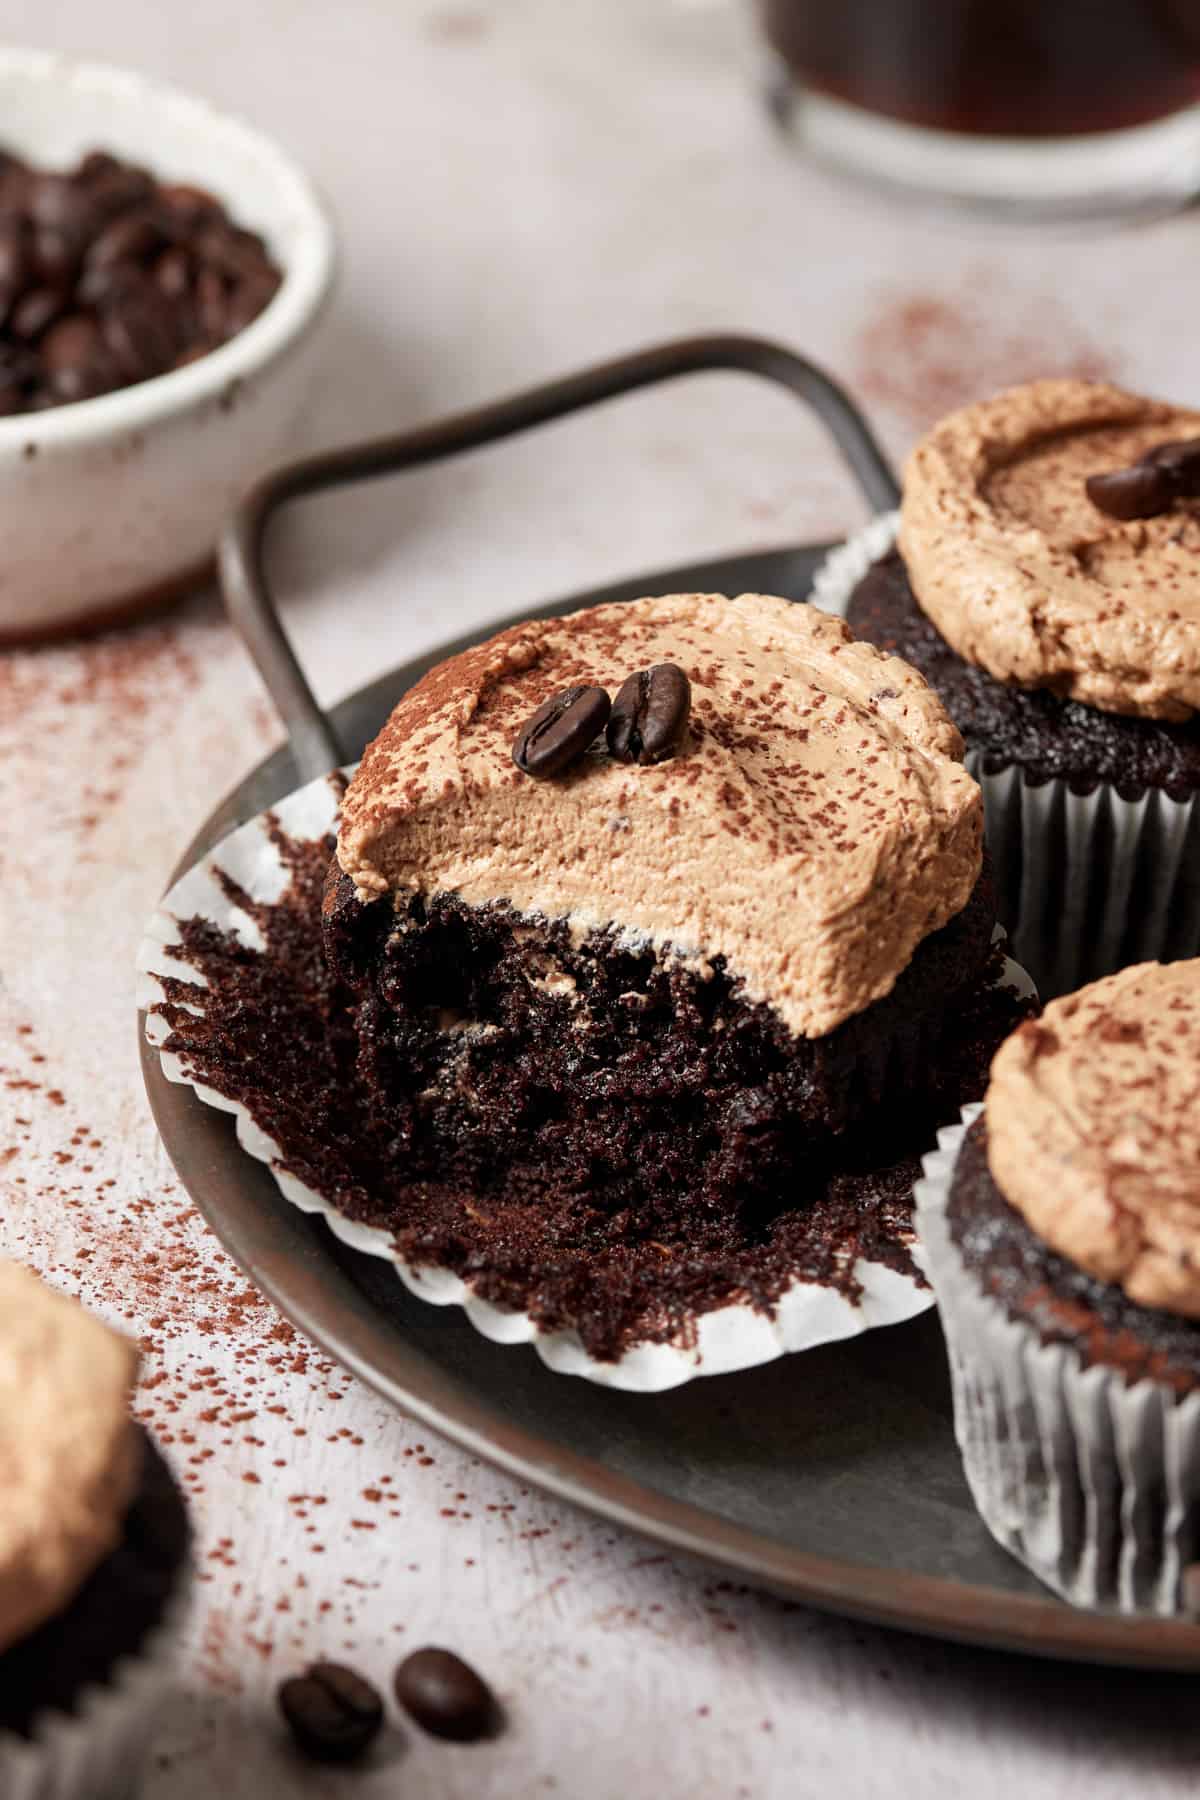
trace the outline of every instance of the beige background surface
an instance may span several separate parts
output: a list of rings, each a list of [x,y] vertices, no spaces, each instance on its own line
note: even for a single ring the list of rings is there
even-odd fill
[[[140,928],[182,843],[278,733],[249,665],[210,595],[134,634],[0,662],[0,793],[3,803],[0,970],[0,1241],[145,1339],[144,1411],[190,1484],[200,1536],[201,1585],[181,1690],[162,1722],[151,1800],[307,1795],[562,1796],[955,1796],[1155,1800],[1194,1792],[1200,1745],[1194,1686],[1003,1660],[830,1621],[739,1591],[537,1497],[415,1430],[289,1336],[190,1212],[150,1124],[134,1064],[131,963]],[[313,444],[398,426],[650,339],[713,326],[758,329],[791,339],[854,384],[896,453],[940,410],[1002,381],[1050,371],[1104,372],[1197,403],[1194,219],[1118,235],[1007,236],[919,219],[798,166],[770,134],[754,98],[750,44],[740,6],[647,0],[367,0],[151,5],[148,0],[10,0],[5,36],[131,63],[186,84],[276,133],[307,159],[341,217],[346,263],[309,435]],[[311,505],[280,529],[276,561],[299,646],[328,698],[446,636],[550,594],[674,560],[853,527],[861,509],[813,428],[785,399],[732,379],[636,400],[455,468]],[[408,1733],[363,1774],[303,1770],[278,1742],[268,1698],[278,1677],[314,1653],[344,1654],[383,1676],[400,1650],[432,1639],[457,1645],[494,1678],[512,1715],[504,1740],[485,1749],[448,1749]]]

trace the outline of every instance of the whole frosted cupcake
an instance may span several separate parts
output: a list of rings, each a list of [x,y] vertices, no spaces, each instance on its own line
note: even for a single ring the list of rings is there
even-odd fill
[[[137,1770],[157,1699],[169,1677],[169,1647],[186,1585],[189,1535],[184,1503],[160,1457],[128,1411],[137,1358],[133,1346],[17,1264],[0,1261],[0,1432],[4,1445],[4,1480],[0,1503],[0,1790],[8,1800],[77,1800],[126,1791]]]
[[[967,1123],[944,1133],[917,1189],[917,1221],[949,1346],[959,1442],[976,1504],[996,1538],[1063,1596],[1079,1604],[1169,1614],[1182,1609],[1185,1570],[1200,1559],[1200,961],[1138,965],[1048,1005],[1041,1019],[1021,1026],[996,1054],[984,1107],[968,1109]]]
[[[1060,992],[1137,959],[1193,955],[1200,948],[1200,415],[1099,384],[1056,378],[1016,388],[948,416],[916,447],[906,467],[900,517],[881,520],[832,559],[816,583],[817,603],[844,611],[857,634],[907,659],[927,677],[964,735],[970,766],[983,784],[1001,919],[1045,995]]]

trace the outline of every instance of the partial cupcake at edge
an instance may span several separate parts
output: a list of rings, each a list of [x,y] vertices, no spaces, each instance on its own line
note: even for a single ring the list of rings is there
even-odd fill
[[[160,1454],[129,1412],[137,1361],[136,1347],[17,1263],[0,1259],[0,1416],[4,1438],[4,1487],[0,1507],[0,1793],[86,1800],[130,1790],[171,1675],[171,1661],[190,1578],[190,1533],[184,1500]]]
[[[1015,388],[949,415],[916,446],[906,465],[899,519],[881,519],[833,557],[816,582],[816,601],[845,613],[857,635],[905,658],[928,679],[964,735],[970,765],[983,783],[1000,916],[1044,995],[1059,993],[1139,959],[1200,953],[1200,413],[1089,381],[1052,379]]]
[[[417,1257],[457,1268],[498,1304],[539,1305],[560,1326],[589,1288],[594,1353],[619,1355],[624,1331],[671,1330],[675,1310],[747,1284],[736,1254],[844,1187],[866,1226],[882,1197],[906,1212],[914,1158],[965,1099],[979,1096],[991,1051],[1028,1006],[1001,983],[979,789],[962,765],[959,734],[922,678],[813,607],[764,596],[679,595],[611,606],[515,627],[436,668],[402,699],[350,782],[323,903],[326,956],[352,996],[359,1086],[395,1174],[385,1199],[364,1203]],[[601,1264],[613,1291],[607,1325],[595,1291]]]
[[[996,1055],[984,1106],[968,1110],[965,1124],[944,1132],[918,1187],[918,1225],[950,1352],[957,1433],[974,1499],[994,1537],[1064,1598],[1091,1607],[1169,1615],[1195,1611],[1200,1563],[1200,959],[1136,965],[1048,1005],[1040,1020],[1022,1024]]]

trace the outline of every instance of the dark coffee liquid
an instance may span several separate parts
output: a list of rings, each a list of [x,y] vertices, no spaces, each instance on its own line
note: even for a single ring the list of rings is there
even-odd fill
[[[977,135],[1059,136],[1124,129],[1162,118],[1200,100],[1200,0],[762,0],[769,41],[805,85],[868,110],[915,125]]]

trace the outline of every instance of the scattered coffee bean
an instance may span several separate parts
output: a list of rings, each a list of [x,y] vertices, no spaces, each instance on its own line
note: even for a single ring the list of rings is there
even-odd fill
[[[1171,441],[1154,447],[1129,467],[1087,478],[1085,485],[1088,497],[1097,508],[1109,516],[1125,522],[1160,515],[1172,509],[1182,499],[1200,498],[1200,439]]]
[[[594,686],[578,686],[561,691],[543,703],[521,729],[514,743],[512,753],[515,764],[523,773],[540,778],[558,775],[577,761],[604,728],[609,717],[611,702],[605,689]]]
[[[363,1754],[379,1733],[383,1723],[383,1701],[377,1689],[356,1671],[335,1662],[315,1662],[304,1674],[284,1681],[278,1689],[277,1702],[298,1747],[310,1758],[324,1762],[347,1763]]]
[[[140,381],[205,355],[253,322],[276,293],[282,279],[259,236],[236,225],[208,191],[184,184],[158,184],[147,171],[101,150],[90,151],[71,172],[36,170],[0,149],[0,353],[18,349],[34,357],[32,368],[0,367],[0,414],[7,415],[82,399]]]
[[[394,1689],[398,1701],[415,1722],[432,1735],[453,1741],[471,1742],[491,1734],[499,1718],[494,1697],[483,1679],[457,1655],[442,1648],[426,1647],[408,1656],[395,1672]]]
[[[658,763],[669,757],[681,741],[687,725],[691,703],[690,683],[684,671],[673,663],[664,663],[630,676],[618,691],[607,727],[608,750],[617,760],[642,764]]]

